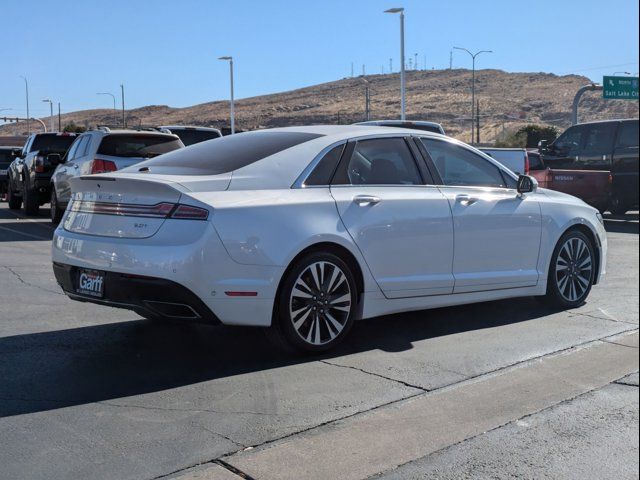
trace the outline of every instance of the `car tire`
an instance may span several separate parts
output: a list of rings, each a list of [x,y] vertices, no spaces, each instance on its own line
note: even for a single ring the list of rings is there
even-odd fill
[[[23,196],[22,200],[23,206],[23,210],[26,215],[34,216],[38,215],[39,211],[39,202],[37,193],[29,189],[27,185],[25,185],[23,191]]]
[[[267,331],[269,336],[279,347],[300,353],[319,353],[334,348],[344,340],[353,326],[357,308],[357,289],[354,276],[349,266],[339,257],[331,253],[315,252],[301,258],[287,273],[282,283],[275,307],[272,325]]]
[[[608,209],[612,214],[617,215],[623,215],[630,209],[619,196],[616,195],[611,198],[610,204]]]
[[[64,213],[64,210],[60,209],[55,191],[55,189],[52,184],[51,189],[50,211],[51,223],[57,226],[60,222]]]
[[[595,280],[596,266],[596,259],[595,248],[590,238],[578,230],[569,230],[559,240],[554,250],[550,264],[546,295],[540,299],[547,305],[554,308],[567,309],[575,308],[583,304],[589,294]]]
[[[22,198],[15,196],[15,194],[11,184],[11,180],[9,180],[7,187],[7,200],[9,209],[14,210],[19,210],[22,205]]]

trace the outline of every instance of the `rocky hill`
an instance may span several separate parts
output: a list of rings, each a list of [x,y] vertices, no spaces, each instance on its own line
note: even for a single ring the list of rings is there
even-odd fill
[[[367,81],[371,90],[371,118],[399,118],[399,73],[349,78],[286,92],[241,99],[236,102],[236,114],[237,128],[242,129],[308,124],[347,124],[364,120],[364,89]],[[569,125],[572,100],[578,87],[592,82],[585,77],[574,75],[559,76],[545,73],[509,73],[498,70],[481,70],[476,73],[476,97],[479,101],[481,118],[481,141],[489,143],[505,132],[527,123],[545,123],[564,128]],[[470,132],[471,71],[462,69],[407,72],[407,118],[441,122],[450,135],[469,141]],[[129,125],[189,124],[221,127],[228,126],[228,101],[216,101],[183,108],[156,105],[128,110],[126,116]],[[599,91],[584,94],[580,109],[580,121],[638,116],[638,102],[603,100]],[[113,110],[101,109],[72,112],[62,115],[62,125],[72,122],[89,127],[98,124],[113,124],[114,118]],[[0,126],[0,135],[24,133],[25,124]]]

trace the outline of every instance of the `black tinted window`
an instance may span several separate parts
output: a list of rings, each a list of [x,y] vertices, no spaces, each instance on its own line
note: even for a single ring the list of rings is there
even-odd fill
[[[531,171],[544,170],[545,166],[542,160],[540,155],[537,153],[529,152],[528,154],[529,164],[529,168]]]
[[[13,149],[4,149],[0,148],[0,162],[10,162],[14,159],[11,153]]]
[[[622,123],[620,127],[616,144],[617,147],[639,147],[639,121],[634,122],[626,122]]]
[[[584,145],[581,154],[584,155],[603,155],[610,154],[613,146],[613,139],[616,129],[616,123],[602,123],[600,124],[593,124],[587,125],[584,134]]]
[[[575,155],[577,154],[581,144],[583,130],[584,130],[583,126],[575,126],[566,130],[553,144],[555,148],[554,154],[561,155]]]
[[[423,183],[412,155],[404,139],[399,137],[358,141],[342,175],[334,183],[357,185],[419,185]]]
[[[214,131],[199,130],[191,129],[187,129],[181,130],[176,129],[170,131],[177,135],[181,140],[185,146],[193,145],[194,144],[213,139],[218,138],[221,136],[218,132]]]
[[[314,133],[281,131],[277,132],[267,131],[256,131],[232,135],[194,145],[139,164],[131,169],[136,172],[139,168],[148,167],[152,173],[156,167],[171,167],[171,173],[177,173],[187,175],[213,175],[231,172],[279,152],[322,136]]]
[[[327,152],[304,182],[304,185],[328,185],[340,159],[345,146],[344,143],[333,148],[328,152]]]
[[[151,158],[183,147],[181,141],[172,136],[135,134],[131,134],[123,135],[117,134],[115,135],[108,135],[103,138],[98,149],[97,153],[102,155],[124,157],[138,157]]]
[[[68,149],[77,137],[76,135],[58,134],[45,134],[43,135],[37,135],[34,140],[33,144],[31,146],[30,151],[39,151],[42,153],[57,153],[62,155],[65,154]]]
[[[506,187],[506,183],[499,168],[484,158],[460,146],[450,142],[422,138],[421,139],[439,174],[444,185],[461,186]]]

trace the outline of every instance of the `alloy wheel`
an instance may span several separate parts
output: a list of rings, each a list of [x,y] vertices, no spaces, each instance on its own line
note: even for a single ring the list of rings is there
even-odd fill
[[[311,345],[319,346],[332,341],[342,332],[346,325],[352,308],[350,283],[341,268],[329,261],[317,261],[307,266],[300,274],[296,280],[291,291],[289,302],[289,317],[296,332],[302,340]]]
[[[567,239],[560,249],[557,256],[555,269],[556,283],[561,296],[566,300],[571,302],[575,302],[582,298],[588,290],[591,284],[593,275],[593,261],[591,252],[585,241],[578,237],[572,237]]]

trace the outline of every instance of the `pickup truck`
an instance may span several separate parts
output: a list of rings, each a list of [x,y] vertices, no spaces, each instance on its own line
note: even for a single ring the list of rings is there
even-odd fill
[[[14,160],[13,152],[20,149],[22,147],[10,146],[0,146],[0,200],[6,195],[7,189],[7,182],[9,165]]]
[[[57,165],[49,161],[49,155],[55,154],[58,158],[63,156],[76,138],[77,134],[73,133],[38,133],[29,136],[23,148],[18,151],[14,151],[15,158],[9,166],[7,184],[7,198],[10,209],[19,209],[22,205],[26,215],[37,215],[39,207],[49,201],[51,185],[50,179]]]
[[[600,121],[574,125],[566,130],[551,145],[542,140],[538,146],[545,169],[534,174],[542,186],[571,194],[580,198],[602,211],[607,209],[614,214],[623,214],[634,207],[638,207],[639,124],[638,119]]]

